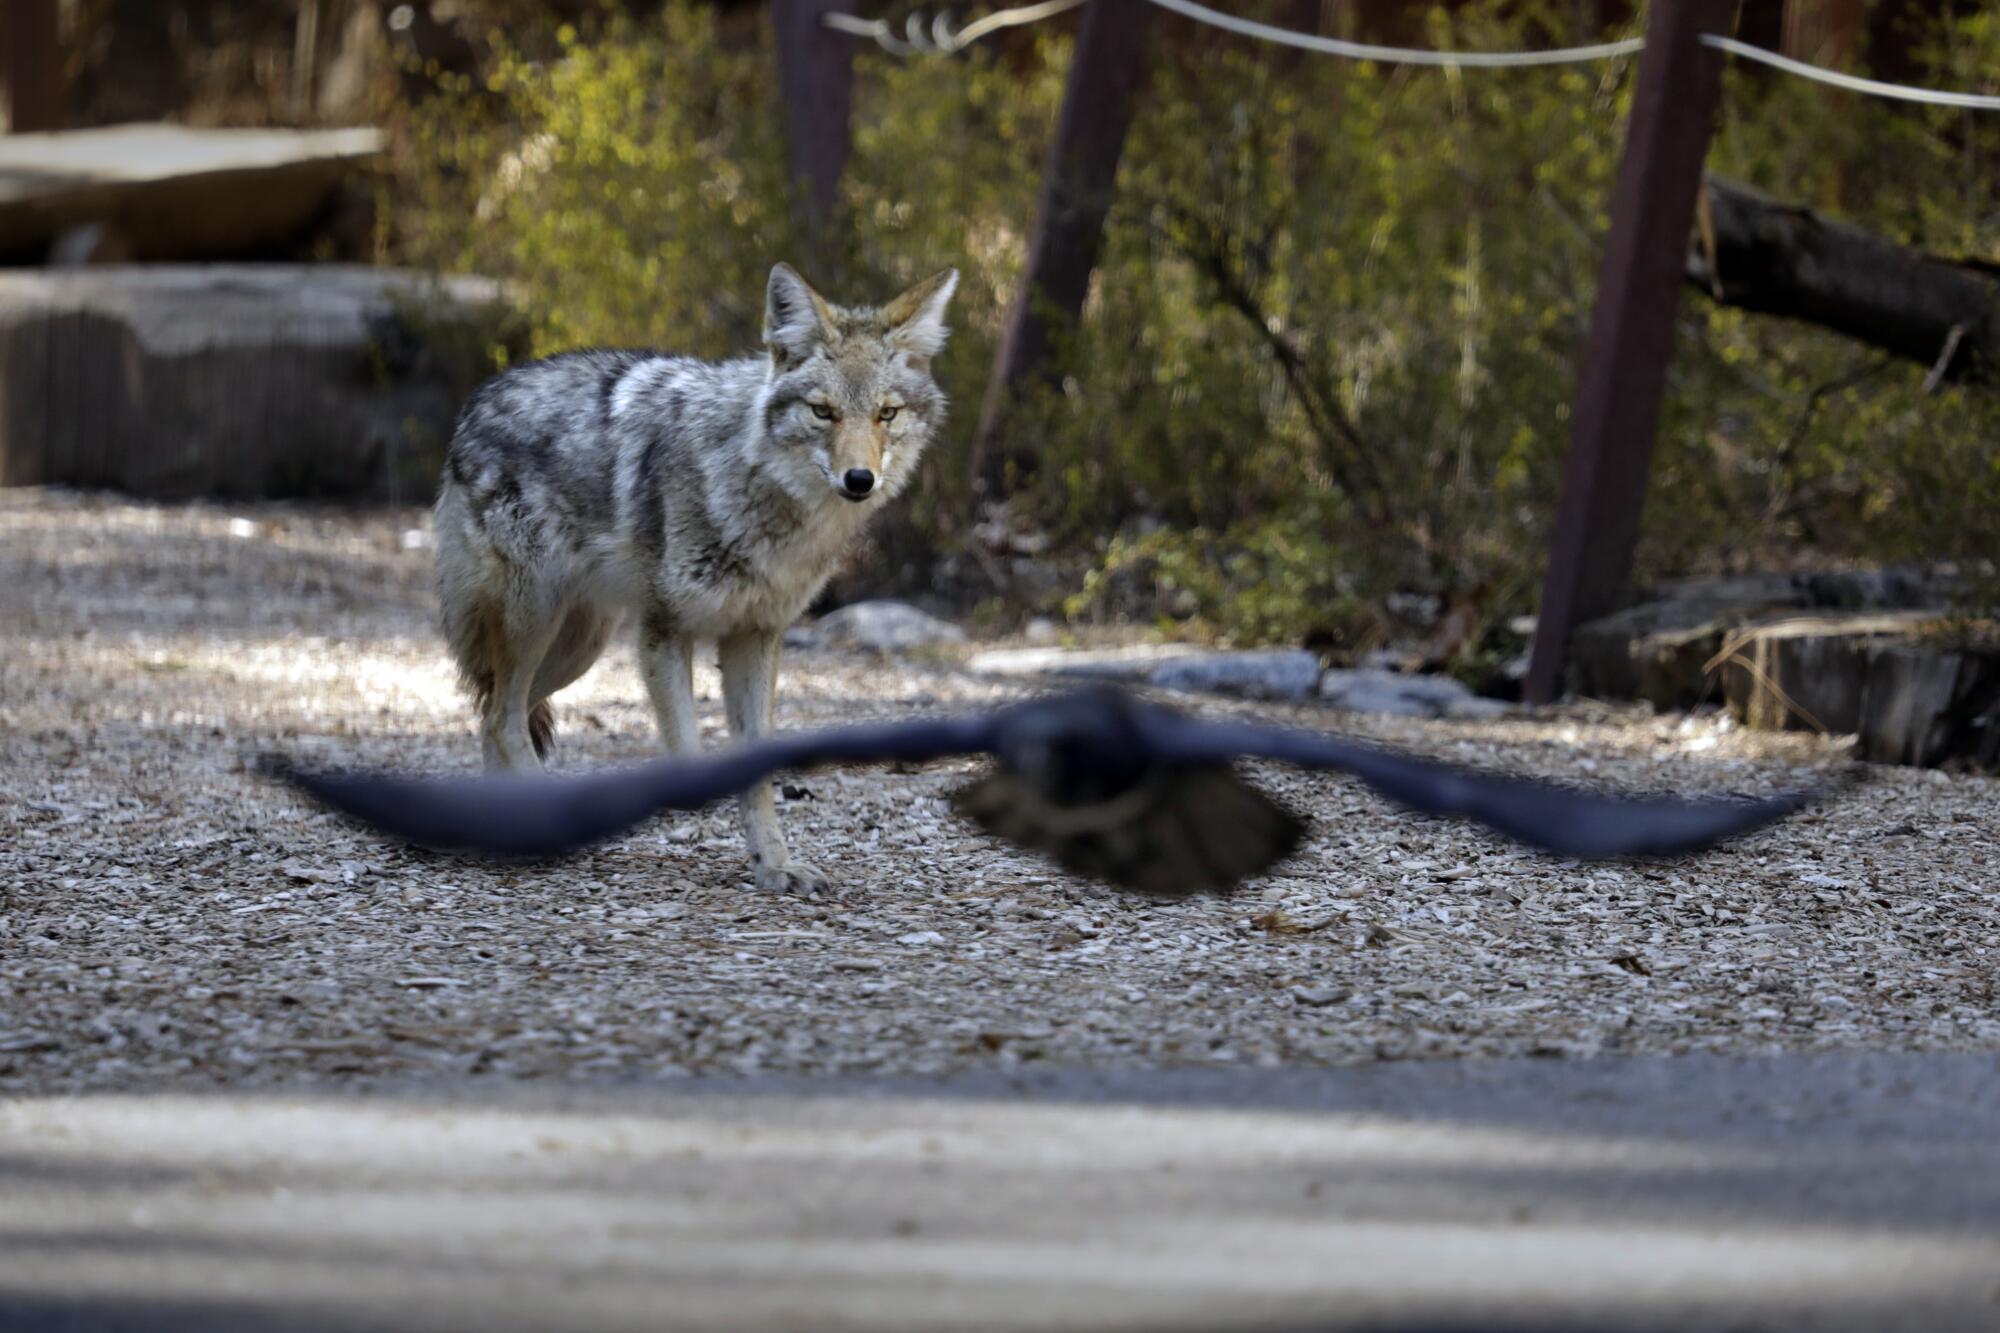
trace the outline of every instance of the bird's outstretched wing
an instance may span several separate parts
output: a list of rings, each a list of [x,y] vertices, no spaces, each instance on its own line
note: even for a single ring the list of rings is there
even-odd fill
[[[309,773],[277,765],[282,774],[334,807],[414,843],[502,856],[550,857],[614,835],[662,809],[692,809],[739,792],[781,770],[840,763],[913,762],[981,752],[998,756],[995,772],[955,797],[960,809],[993,832],[1051,856],[1070,869],[1144,891],[1170,893],[1225,886],[1262,872],[1295,850],[1304,825],[1231,771],[1245,756],[1350,773],[1392,800],[1427,815],[1467,817],[1539,849],[1574,858],[1688,853],[1775,821],[1810,799],[1800,794],[1748,801],[1604,796],[1536,781],[1471,772],[1307,731],[1196,719],[1109,689],[1028,701],[990,714],[844,728],[771,739],[711,755],[588,775],[438,779]]]
[[[662,810],[698,808],[740,792],[782,770],[834,763],[915,762],[990,750],[994,715],[860,726],[774,738],[701,757],[661,761],[578,776],[547,775],[434,778],[311,772],[270,760],[266,766],[334,808],[386,832],[423,846],[507,857],[553,857],[611,837]]]
[[[1249,724],[1205,721],[1167,710],[1142,706],[1140,728],[1157,763],[1196,763],[1250,757],[1349,773],[1395,802],[1424,814],[1469,818],[1521,842],[1558,855],[1582,858],[1676,855],[1698,850],[1781,819],[1812,799],[1806,792],[1752,800],[1612,796],[1580,791],[1540,781],[1480,773],[1426,761],[1316,733]]]

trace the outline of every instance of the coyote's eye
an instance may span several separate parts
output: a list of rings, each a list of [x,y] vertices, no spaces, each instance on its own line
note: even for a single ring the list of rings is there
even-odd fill
[[[822,404],[810,404],[814,416],[820,420],[829,421],[835,419],[836,414],[832,407]]]
[[[892,421],[897,415],[900,409],[894,405],[888,405],[881,408],[879,414],[879,420],[884,423]]]

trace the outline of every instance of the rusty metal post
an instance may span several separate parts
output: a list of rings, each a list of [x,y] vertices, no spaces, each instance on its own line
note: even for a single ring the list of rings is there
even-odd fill
[[[1029,243],[1026,272],[1009,313],[973,444],[973,475],[991,499],[1002,495],[1009,460],[1031,466],[1032,459],[1011,458],[1004,439],[1006,412],[1013,394],[1026,384],[1051,377],[1050,348],[1058,327],[1079,317],[1098,256],[1124,142],[1135,111],[1144,72],[1144,44],[1155,7],[1140,0],[1090,0],[1083,11],[1056,132],[1050,151]]]
[[[58,23],[58,0],[0,0],[0,36],[4,36],[6,90],[10,132],[39,132],[62,128],[64,82]]]
[[[831,217],[837,205],[839,183],[851,151],[851,116],[854,39],[825,28],[821,16],[832,10],[854,8],[841,0],[771,0],[770,10],[781,97],[784,110],[789,182],[800,191],[800,208],[812,229],[817,230]]]
[[[1701,34],[1727,34],[1736,0],[1656,0],[1651,9],[1617,182],[1589,337],[1583,351],[1561,499],[1554,526],[1525,695],[1530,702],[1546,702],[1559,695],[1564,659],[1575,627],[1615,608],[1630,575],[1658,422],[1689,235],[1720,94],[1723,54],[1700,43]]]

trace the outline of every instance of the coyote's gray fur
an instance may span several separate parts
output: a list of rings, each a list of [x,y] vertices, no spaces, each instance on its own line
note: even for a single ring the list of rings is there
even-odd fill
[[[716,641],[729,727],[741,739],[769,731],[780,635],[824,585],[869,514],[906,485],[947,407],[929,366],[948,336],[943,314],[958,280],[955,271],[940,272],[878,309],[833,307],[786,264],[770,273],[764,323],[765,354],[717,364],[635,350],[585,350],[511,368],[474,392],[458,420],[434,517],[445,634],[480,713],[488,769],[528,768],[547,751],[554,729],[549,697],[586,672],[622,621],[637,621],[642,672],[666,746],[677,755],[699,749],[691,673],[694,642]],[[768,783],[759,783],[741,804],[755,881],[763,888],[811,891],[824,878],[788,856]]]

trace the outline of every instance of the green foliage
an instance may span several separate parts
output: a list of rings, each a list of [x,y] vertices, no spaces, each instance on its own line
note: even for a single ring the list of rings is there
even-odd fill
[[[674,0],[652,24],[612,20],[586,36],[568,27],[492,35],[492,70],[484,88],[457,87],[406,112],[399,129],[386,250],[409,263],[503,278],[532,323],[531,355],[587,344],[644,345],[711,357],[755,347],[770,264],[790,258],[835,300],[882,300],[945,265],[962,270],[940,376],[960,405],[951,440],[936,451],[898,514],[900,545],[925,558],[952,544],[967,506],[965,447],[1007,303],[1017,282],[1048,134],[1060,96],[1067,45],[1057,40],[1035,51],[1027,75],[1000,65],[864,59],[838,239],[804,236],[787,201],[783,144],[769,49],[725,42],[712,9]],[[506,349],[495,346],[490,366],[505,364]]]
[[[970,503],[970,441],[1007,309],[1017,288],[1049,135],[1060,103],[1069,44],[1053,38],[1035,45],[1025,71],[998,61],[897,60],[864,55],[857,73],[854,149],[844,180],[846,253],[815,257],[814,278],[839,299],[883,299],[941,267],[957,266],[962,277],[951,308],[952,338],[936,366],[954,402],[947,434],[926,457],[919,480],[877,538],[904,563],[922,564],[962,542]]]
[[[1818,328],[1697,304],[1691,310],[1702,322],[1676,353],[1684,374],[1674,387],[1677,445],[1653,480],[1670,501],[1650,517],[1651,559],[1666,568],[1691,562],[1699,549],[1670,539],[1676,529],[1722,553],[1748,556],[1787,546],[1864,560],[1946,560],[1964,566],[1976,599],[2000,606],[2000,540],[1991,516],[2000,512],[2000,393],[1993,386],[1925,391],[1925,367],[1889,359]],[[2000,118],[1991,113],[1888,105],[1788,79],[1754,79],[1735,75],[1710,169],[1918,249],[1991,263],[2000,257]],[[1919,53],[1927,81],[1939,87],[1994,91],[2000,60],[2000,7],[1937,22]],[[1684,497],[1680,490],[1700,472],[1701,488]]]
[[[772,258],[792,246],[778,130],[764,102],[764,54],[726,49],[717,39],[712,11],[676,3],[643,29],[616,20],[589,42],[565,24],[545,54],[496,32],[484,90],[466,86],[417,108],[405,130],[401,246],[424,263],[503,277],[534,324],[533,355],[594,343],[657,345],[700,355],[723,355],[753,343],[761,323],[763,282]]]
[[[1255,638],[1299,635],[1337,570],[1366,590],[1453,591],[1505,570],[1538,545],[1565,436],[1573,358],[1589,313],[1589,256],[1600,228],[1627,81],[1619,69],[1425,74],[1324,61],[1277,65],[1263,48],[1230,48],[1191,68],[1162,70],[1132,143],[1092,317],[1079,332],[1077,387],[1060,404],[1069,428],[1050,431],[1066,517],[1081,531],[1140,508],[1189,529],[1184,558],[1212,565],[1201,614],[1234,635]],[[1555,35],[1481,10],[1434,23],[1436,41],[1497,48]]]
[[[1086,573],[1081,589],[1066,601],[1062,610],[1073,619],[1087,618],[1109,607],[1122,615],[1158,606],[1166,618],[1161,627],[1176,635],[1201,638],[1226,637],[1255,642],[1282,640],[1353,644],[1373,636],[1378,616],[1356,593],[1359,580],[1345,568],[1347,551],[1310,527],[1291,532],[1277,524],[1251,523],[1223,532],[1161,528],[1145,535],[1113,538],[1099,563]]]
[[[1388,592],[1481,599],[1492,622],[1532,607],[1634,71],[1632,61],[1518,71],[1387,70],[1220,39],[1157,65],[1130,140],[1085,318],[1061,336],[1064,382],[1020,404],[1014,453],[1038,460],[1012,493],[1014,518],[1046,528],[1075,582],[1044,609],[1167,616],[1184,634],[1359,644]],[[675,0],[657,21],[502,43],[485,88],[434,101],[404,126],[394,247],[417,261],[485,272],[514,284],[541,352],[585,342],[649,343],[710,356],[753,345],[769,263],[792,257],[835,297],[880,299],[944,263],[962,269],[953,342],[940,368],[959,410],[887,536],[913,567],[963,546],[973,515],[968,446],[1003,315],[1016,284],[1068,54],[1059,36],[941,61],[861,54],[844,216],[808,250],[788,205],[770,54],[761,41],[724,41],[709,10]],[[1841,558],[1993,560],[2000,493],[2000,393],[1954,388],[1926,396],[1922,367],[1890,362],[1820,330],[1716,308],[1690,291],[1684,300],[1640,561],[1650,576],[1732,567],[1803,547]],[[1712,169],[1927,249],[2000,257],[2000,116],[1889,107],[1734,68]],[[1490,49],[1572,41],[1574,5],[1483,2],[1431,16],[1435,43]],[[2000,63],[2000,21],[1992,9],[1939,25],[1925,57],[1939,85],[1978,87]]]

